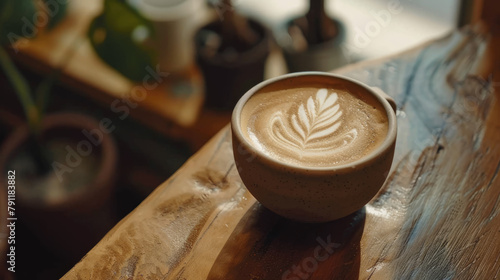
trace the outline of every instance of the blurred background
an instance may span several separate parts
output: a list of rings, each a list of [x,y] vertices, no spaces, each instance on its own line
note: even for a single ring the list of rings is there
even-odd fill
[[[15,253],[16,273],[8,273],[2,266],[1,279],[58,279],[81,259],[114,225],[131,211],[159,185],[171,176],[186,160],[223,127],[228,124],[233,106],[244,92],[262,80],[290,72],[310,70],[328,71],[354,63],[393,55],[447,34],[470,23],[481,9],[484,1],[458,0],[203,0],[0,0],[0,186],[0,224],[0,263],[5,267],[8,248],[7,239],[10,233],[5,225],[9,218],[17,218],[15,232]]]

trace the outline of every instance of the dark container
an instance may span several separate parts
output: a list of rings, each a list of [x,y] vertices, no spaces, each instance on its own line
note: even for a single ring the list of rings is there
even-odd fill
[[[222,22],[218,21],[212,22],[204,26],[195,33],[196,59],[205,79],[205,103],[206,107],[222,111],[231,111],[241,96],[252,87],[260,82],[264,80],[264,72],[267,59],[270,52],[270,46],[272,38],[271,32],[261,24],[254,20],[249,20],[249,26],[258,36],[257,42],[251,47],[245,50],[239,51],[226,48],[222,50],[211,46],[211,42],[216,38],[221,36]]]
[[[343,49],[342,45],[345,39],[345,28],[342,22],[331,18],[332,23],[335,24],[337,31],[337,35],[333,38],[327,41],[308,45],[307,49],[301,50],[295,50],[290,46],[293,45],[293,41],[287,42],[291,45],[282,45],[284,59],[285,59],[289,72],[314,71],[329,71],[347,64],[349,59]],[[295,25],[295,20],[291,20],[286,25],[286,29],[288,30]]]

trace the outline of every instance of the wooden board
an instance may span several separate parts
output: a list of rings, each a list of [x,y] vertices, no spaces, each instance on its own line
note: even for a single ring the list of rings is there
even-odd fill
[[[377,196],[361,210],[343,219],[323,224],[301,224],[284,219],[263,208],[244,187],[234,166],[229,127],[223,129],[168,180],[157,188],[147,199],[117,225],[73,268],[61,279],[324,279],[496,279],[500,277],[500,144],[498,85],[488,78],[490,71],[485,65],[488,43],[484,35],[469,28],[394,57],[344,68],[338,72],[383,89],[396,100],[398,107],[398,138],[394,163],[389,178]]]

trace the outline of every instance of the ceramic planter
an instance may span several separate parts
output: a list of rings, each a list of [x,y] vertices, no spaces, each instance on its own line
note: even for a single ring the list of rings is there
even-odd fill
[[[42,123],[41,142],[55,155],[51,170],[41,178],[32,169],[33,163],[26,147],[30,134],[26,125],[16,128],[3,143],[0,149],[0,183],[5,189],[7,170],[15,170],[16,178],[16,216],[39,236],[44,245],[69,258],[81,257],[108,229],[110,220],[109,203],[113,190],[117,161],[117,147],[110,133],[103,130],[103,126],[109,127],[109,122],[103,123],[104,119],[99,122],[86,116],[72,113],[46,115]],[[63,190],[71,186],[71,190]]]
[[[161,1],[139,0],[134,2],[137,8],[152,24],[155,30],[156,44],[155,46],[159,55],[158,60],[160,66],[163,71],[174,73],[186,71],[194,62],[194,48],[192,40],[194,33],[207,16],[205,7],[203,1],[195,0]]]
[[[345,53],[342,46],[345,36],[345,29],[343,25],[340,21],[332,19],[332,21],[336,24],[338,33],[337,36],[330,40],[317,44],[308,45],[307,48],[298,50],[294,47],[297,42],[293,42],[293,37],[288,34],[290,27],[294,24],[293,20],[288,22],[285,26],[284,36],[281,36],[280,45],[283,50],[283,55],[287,65],[289,72],[314,71],[330,71],[346,64],[349,62],[348,58]]]
[[[207,50],[207,36],[211,31],[220,35],[222,26],[221,21],[215,21],[208,24],[199,29],[195,36],[197,62],[201,69],[205,80],[206,106],[212,108],[226,111],[231,110],[242,95],[249,89],[263,80],[265,66],[270,50],[270,45],[272,36],[269,30],[258,22],[253,20],[249,20],[249,26],[258,34],[259,39],[253,47],[247,50],[239,52],[220,52],[212,53]]]

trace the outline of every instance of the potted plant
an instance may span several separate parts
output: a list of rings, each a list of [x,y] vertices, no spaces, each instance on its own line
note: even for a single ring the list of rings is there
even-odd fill
[[[200,28],[195,35],[196,60],[202,71],[205,80],[206,106],[221,110],[231,110],[242,95],[250,88],[263,80],[265,64],[270,51],[270,46],[272,35],[267,28],[255,20],[249,19],[239,14],[235,9],[231,0],[223,0],[218,12],[219,18]]]
[[[329,71],[335,68],[346,64],[348,60],[341,46],[343,42],[345,34],[344,27],[341,21],[331,17],[327,13],[325,9],[325,0],[310,0],[308,12],[304,15],[286,22],[285,27],[285,35],[279,40],[289,72],[308,71]]]
[[[52,84],[57,77],[57,70],[41,83],[34,91],[8,55],[8,46],[14,43],[10,34],[23,34],[20,18],[32,18],[37,11],[32,0],[1,0],[0,11],[4,12],[0,18],[0,68],[9,81],[21,104],[26,117],[26,123],[12,130],[0,147],[0,184],[2,193],[7,191],[7,175],[14,175],[15,209],[10,216],[16,217],[39,236],[40,240],[63,256],[72,259],[81,257],[88,248],[82,249],[81,243],[97,241],[92,235],[81,236],[90,232],[89,227],[101,221],[105,214],[100,212],[105,204],[111,196],[117,161],[117,148],[109,131],[110,123],[104,120],[98,121],[85,115],[68,112],[44,114],[45,107]]]

